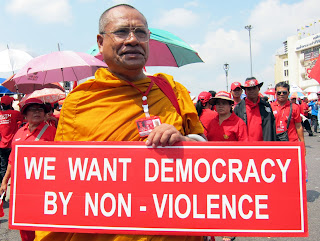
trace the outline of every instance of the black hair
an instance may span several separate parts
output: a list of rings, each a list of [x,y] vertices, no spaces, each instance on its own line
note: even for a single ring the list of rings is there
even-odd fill
[[[252,76],[253,77],[250,77],[246,78],[246,81],[251,80],[256,80],[256,78]]]
[[[57,109],[55,108],[59,107],[59,103],[54,103],[54,107],[52,108]]]
[[[276,91],[278,87],[283,87],[288,89],[288,92],[290,92],[290,86],[287,82],[283,81],[280,82],[275,85],[275,89]]]
[[[48,112],[53,111],[52,105],[49,103],[45,103],[46,107]]]
[[[202,113],[204,108],[201,101],[199,100],[198,100],[195,106],[196,107],[196,111],[197,111],[199,117],[200,117]]]
[[[208,92],[213,96],[211,97],[215,97],[216,93],[216,91],[211,90],[209,91]]]
[[[13,110],[12,105],[11,107],[11,103],[10,105],[1,104],[2,111],[3,110]]]

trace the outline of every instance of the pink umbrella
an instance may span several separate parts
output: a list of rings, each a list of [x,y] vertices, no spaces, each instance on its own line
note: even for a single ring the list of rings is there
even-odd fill
[[[275,88],[272,88],[268,89],[268,90],[264,92],[264,94],[269,95],[275,95]]]
[[[22,107],[25,103],[25,101],[31,98],[36,98],[41,100],[45,103],[55,103],[65,98],[66,97],[65,92],[59,89],[53,88],[43,88],[45,89],[37,90],[35,91],[29,94],[28,94],[21,99],[20,104]]]
[[[13,92],[17,92],[27,94],[32,93],[33,91],[45,88],[57,88],[63,91],[64,91],[63,87],[58,83],[51,83],[43,85],[41,84],[16,84],[14,80],[13,79],[14,75],[11,76],[11,77],[4,81],[1,85]]]
[[[107,65],[102,61],[88,54],[70,51],[59,51],[37,57],[28,62],[14,77],[13,79],[17,85],[22,84],[42,84],[42,85],[50,83],[68,81],[77,81],[88,77],[93,76],[96,70],[101,67],[107,67]]]

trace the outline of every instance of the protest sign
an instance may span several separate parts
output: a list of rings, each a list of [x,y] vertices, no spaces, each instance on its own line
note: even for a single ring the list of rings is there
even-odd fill
[[[12,185],[9,227],[13,229],[42,230],[70,232],[136,234],[189,235],[277,236],[307,236],[307,218],[304,151],[303,144],[296,142],[257,142],[253,143],[231,142],[225,143],[213,142],[201,143],[197,142],[181,143],[174,146],[151,148],[140,142],[37,142],[21,142],[12,147],[15,155],[12,171]]]

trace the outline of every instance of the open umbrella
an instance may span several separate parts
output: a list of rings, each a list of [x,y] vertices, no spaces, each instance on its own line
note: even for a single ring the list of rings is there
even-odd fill
[[[264,94],[269,95],[275,95],[275,88],[272,88],[268,89],[268,90],[264,92]]]
[[[66,97],[65,92],[60,89],[54,88],[43,88],[45,89],[37,90],[35,91],[29,94],[28,94],[21,99],[20,104],[22,107],[25,103],[25,101],[31,98],[36,98],[41,100],[45,103],[55,103],[65,98]]]
[[[64,91],[63,87],[58,83],[51,83],[43,85],[34,83],[35,84],[16,84],[14,80],[13,79],[14,75],[13,75],[10,77],[2,83],[2,86],[13,92],[17,92],[21,93],[26,94],[32,93],[33,91],[45,88],[57,88],[63,91]]]
[[[167,31],[153,28],[150,28],[151,33],[150,37],[149,46],[149,57],[146,66],[167,66],[180,67],[189,64],[199,62],[203,62],[196,51],[189,45],[184,41],[175,35]],[[86,52],[95,56],[101,60],[102,60],[102,56],[99,52],[97,44]]]
[[[13,78],[13,79],[17,85],[24,84],[40,84],[44,85],[50,83],[68,81],[77,81],[94,75],[96,70],[101,67],[107,67],[107,65],[102,61],[88,54],[70,51],[59,51],[37,57],[28,62],[23,68],[19,70],[17,74]]]
[[[32,56],[25,52],[20,50],[14,49],[8,49],[10,48],[7,49],[0,52],[0,72],[13,72],[20,69],[27,63],[32,59]]]
[[[0,94],[14,94],[16,93],[12,92],[8,89],[1,85],[0,86]],[[2,83],[7,79],[4,78],[0,78],[0,83]]]
[[[317,85],[313,86],[311,86],[306,88],[305,90],[304,88],[304,92],[309,93],[318,93],[316,92],[320,91],[320,86],[319,85],[315,86]]]
[[[305,94],[301,92],[290,92],[289,98],[291,98],[291,96],[295,96],[301,99],[306,96],[305,95]]]

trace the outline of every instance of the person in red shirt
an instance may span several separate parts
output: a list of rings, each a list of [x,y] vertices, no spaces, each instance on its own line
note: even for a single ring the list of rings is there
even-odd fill
[[[286,131],[288,132],[289,141],[299,141],[304,142],[303,128],[301,124],[300,109],[298,105],[289,101],[288,99],[290,88],[289,84],[283,81],[276,84],[275,88],[276,92],[276,101],[271,104],[272,109],[276,120],[276,134]],[[292,112],[290,122],[287,130],[288,119],[290,112],[291,105],[292,107]]]
[[[264,82],[259,83],[255,77],[251,77],[246,79],[245,84],[240,88],[244,89],[247,97],[241,100],[234,109],[235,114],[245,121],[247,126],[248,136],[249,141],[276,141],[275,121],[270,104],[265,100],[259,96],[260,89]]]
[[[200,121],[202,124],[204,128],[204,134],[207,138],[208,126],[209,124],[212,119],[217,116],[217,113],[214,111],[210,109],[212,109],[212,105],[213,99],[211,93],[204,91],[199,94],[197,103],[196,104],[196,108]]]
[[[218,115],[213,118],[210,122],[208,126],[208,131],[207,135],[208,141],[248,141],[247,128],[245,122],[240,118],[234,114],[232,110],[232,106],[234,102],[231,98],[231,94],[225,91],[219,91],[213,99],[213,103],[216,107]]]
[[[17,131],[13,138],[13,143],[20,141],[53,141],[56,133],[56,128],[52,126],[48,126],[44,121],[45,115],[48,111],[46,106],[41,100],[33,98],[29,98],[31,99],[26,100],[25,104],[22,108],[21,111],[28,123]],[[0,194],[7,190],[8,182],[11,176],[11,163],[14,155],[10,155],[7,170],[1,184],[0,190]],[[35,236],[34,231],[30,231],[20,230],[20,234],[22,241],[29,241],[34,240]]]
[[[308,132],[309,136],[313,136],[313,133],[310,125],[309,118],[309,109],[310,111],[308,104],[308,98],[306,97],[305,96],[301,102],[300,107],[301,114],[306,118],[302,118],[302,125],[306,130]]]
[[[19,126],[23,122],[23,117],[19,111],[13,110],[12,105],[14,98],[7,96],[3,96],[1,99],[0,122],[0,138],[1,136],[0,145],[0,179],[1,183],[6,172],[8,164],[8,159],[11,152],[12,142],[13,137],[17,131]]]
[[[241,83],[239,82],[233,82],[231,85],[231,94],[233,98],[234,104],[235,107],[241,100],[241,96],[243,91],[241,87]]]

